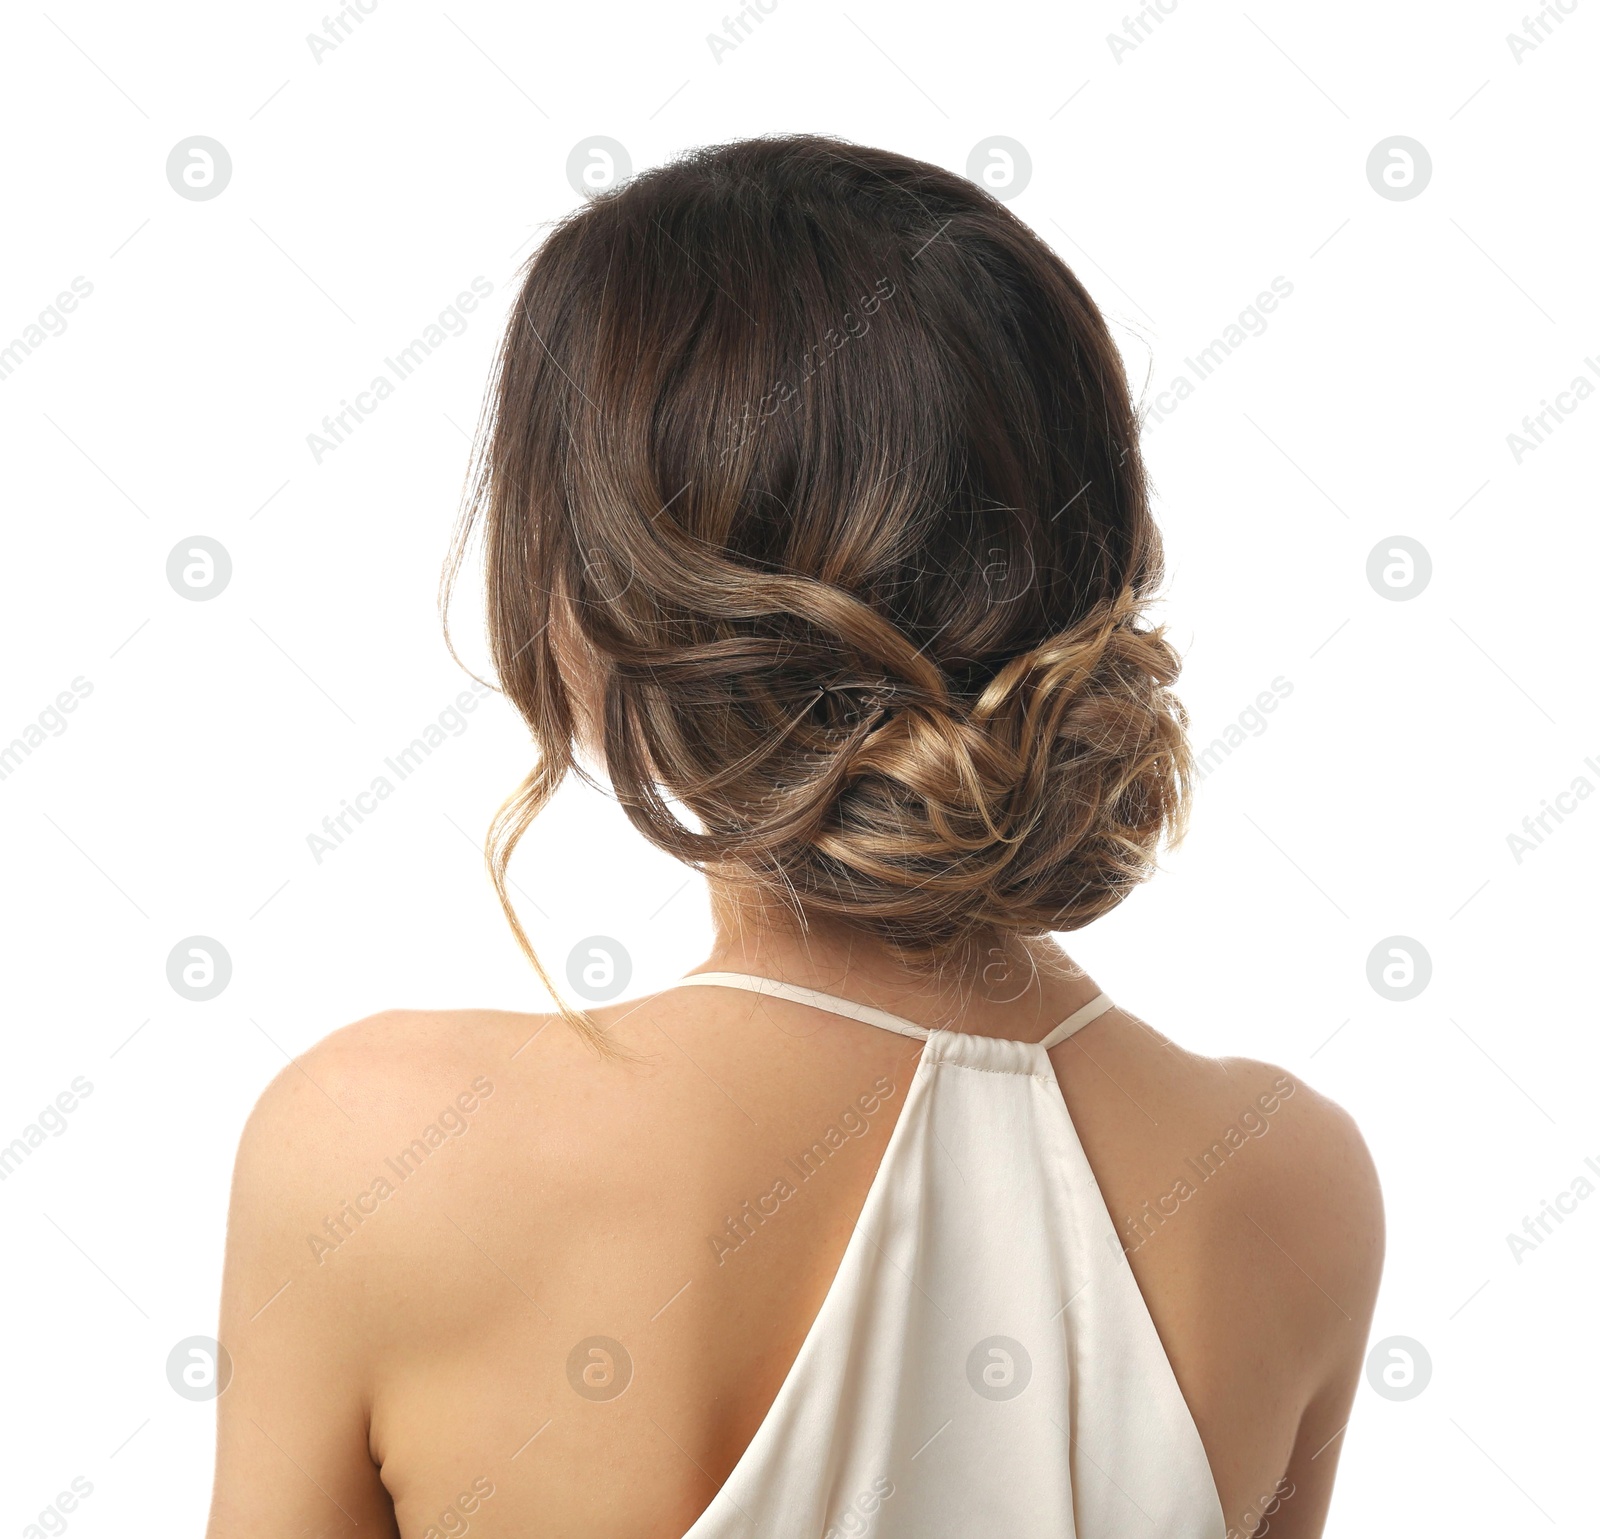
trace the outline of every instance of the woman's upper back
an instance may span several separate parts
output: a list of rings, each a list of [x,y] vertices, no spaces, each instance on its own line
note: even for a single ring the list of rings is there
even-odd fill
[[[1378,1249],[1375,1191],[1359,1141],[1340,1116],[1269,1068],[1192,1059],[1122,1015],[1105,1015],[1051,1054],[942,1048],[989,1034],[1037,1041],[1053,1021],[973,1023],[929,1048],[809,1006],[686,989],[594,1014],[633,1056],[607,1057],[550,1020],[497,1013],[389,1014],[340,1032],[279,1080],[251,1121],[236,1186],[223,1331],[236,1367],[222,1406],[219,1537],[389,1523],[386,1487],[406,1534],[559,1532],[680,1539],[757,1445],[703,1533],[974,1529],[966,1501],[999,1485],[1000,1527],[1102,1534],[1127,1520],[1173,1533],[1251,1530],[1278,1491],[1274,1533],[1315,1532],[1358,1368]],[[451,574],[482,531],[488,646],[500,686],[529,727],[537,760],[491,827],[491,872],[520,941],[506,870],[517,841],[579,763],[601,771],[639,834],[710,879],[724,937],[838,925],[842,958],[870,950],[957,976],[1114,909],[1184,825],[1193,774],[1173,646],[1151,616],[1163,569],[1121,353],[1083,284],[1013,212],[964,176],[884,151],[802,134],[701,149],[589,200],[540,244],[510,317]],[[1010,1401],[985,1396],[1021,1359],[997,1337],[1032,1342],[1033,1383]],[[873,1182],[897,1125],[906,1157]],[[789,1456],[822,1466],[774,1485]]]
[[[216,1534],[267,1534],[348,1514],[385,1532],[390,1497],[402,1534],[542,1531],[678,1539],[699,1521],[759,1432],[781,1445],[771,1413],[837,1276],[867,1199],[910,1178],[874,1182],[916,1079],[922,1044],[792,1002],[693,987],[598,1013],[638,1060],[600,1059],[554,1019],[496,1012],[392,1012],[338,1032],[275,1083],[251,1120],[237,1177],[223,1333],[236,1365],[222,1420]],[[1195,1534],[1250,1533],[1276,1498],[1275,1533],[1316,1533],[1357,1375],[1382,1244],[1376,1189],[1360,1140],[1341,1112],[1272,1067],[1188,1055],[1115,1010],[1049,1053],[1071,1123],[1126,1253],[1133,1310],[1101,1307],[1120,1255],[1068,1255],[1095,1293],[1090,1339],[1072,1338],[1072,1316],[1092,1301],[1062,1296],[1057,1319],[1016,1325],[1004,1307],[972,1372],[1015,1382],[1014,1341],[1029,1336],[1037,1382],[1012,1405],[967,1381],[930,1387],[919,1363],[851,1379],[853,1427],[866,1427],[881,1384],[899,1382],[931,1424],[907,1447],[855,1449],[883,1466],[847,1490],[826,1470],[804,1473],[834,1503],[822,1521],[841,1533],[894,1532],[895,1504],[1026,1447],[1041,1516],[1064,1479],[1094,1468],[1103,1500],[1148,1508],[1139,1470],[1108,1469],[1104,1434],[1169,1457],[1169,1477],[1149,1489],[1189,1504]],[[1042,1244],[1074,1240],[1075,1217],[1040,1180],[1018,1117],[1049,1118],[987,1072],[999,1044],[976,1042],[971,1100],[928,1117],[917,1200],[936,1200],[937,1257],[909,1265],[893,1222],[857,1242],[853,1288],[876,1301],[858,1328],[892,1344],[908,1310],[963,1341],[970,1322],[938,1286],[950,1276],[1007,1294]],[[772,1483],[745,1479],[774,1465],[773,1451],[747,1463],[699,1533],[730,1533]],[[1146,1384],[1147,1430],[1123,1380],[1153,1370],[1139,1330],[1164,1348],[1182,1403]],[[1021,1413],[1049,1407],[1063,1368],[1038,1342],[1057,1342],[1076,1377],[1066,1425],[1046,1429]],[[1221,1500],[1182,1476],[1186,1404]],[[819,1445],[814,1412],[788,1406],[782,1432],[794,1447]],[[1046,1211],[1014,1206],[1023,1191]]]

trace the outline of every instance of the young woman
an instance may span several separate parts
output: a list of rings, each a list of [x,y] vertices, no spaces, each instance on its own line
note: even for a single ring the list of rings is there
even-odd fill
[[[692,1539],[1017,1535],[1182,1539],[1321,1533],[1382,1262],[1381,1202],[1364,1144],[1344,1113],[1272,1065],[1195,1057],[1116,1005],[1051,940],[1113,908],[1182,826],[1190,775],[1172,648],[1144,617],[1161,575],[1126,379],[1100,313],[1073,275],[1006,207],[955,174],[889,153],[803,136],[732,143],[639,176],[563,221],[533,259],[508,329],[467,534],[485,534],[489,634],[502,688],[528,721],[539,757],[492,833],[501,901],[509,851],[570,771],[603,776],[640,832],[709,879],[714,945],[668,991],[583,1012],[391,1011],[336,1032],[266,1091],[243,1136],[234,1193],[221,1324],[234,1375],[222,1399],[213,1539],[345,1532]]]

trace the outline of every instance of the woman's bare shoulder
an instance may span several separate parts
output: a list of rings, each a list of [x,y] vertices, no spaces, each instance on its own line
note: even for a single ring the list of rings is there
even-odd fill
[[[1248,1504],[1298,1489],[1294,1502],[1294,1531],[1313,1532],[1326,1503],[1337,1450],[1319,1454],[1349,1418],[1382,1268],[1385,1220],[1376,1170],[1359,1128],[1345,1110],[1282,1065],[1235,1057],[1213,1058],[1187,1051],[1141,1022],[1120,1014],[1070,1040],[1055,1055],[1068,1104],[1119,1236],[1205,1443],[1230,1522],[1252,1532]]]
[[[495,1107],[518,1072],[518,1051],[558,1019],[485,1009],[389,1009],[342,1026],[291,1060],[262,1091],[242,1129],[235,1169],[230,1229],[248,1228],[285,1259],[325,1263],[426,1166],[461,1165],[453,1149],[485,1140],[472,1136],[492,1120]]]
[[[594,1059],[556,1017],[477,1009],[389,1009],[339,1028],[293,1059],[262,1092],[242,1130],[234,1171],[223,1295],[223,1326],[236,1360],[294,1361],[313,1349],[354,1402],[366,1402],[385,1365],[414,1333],[456,1330],[490,1303],[503,1278],[483,1256],[496,1248],[485,1240],[510,1189],[537,1226],[553,1152],[567,1145],[583,1058]]]
[[[596,1104],[631,1065],[650,1069],[621,1054],[608,1058],[584,1042],[559,1016],[477,1008],[384,1010],[334,1030],[288,1063],[262,1091],[243,1128],[236,1165],[234,1210],[294,1213],[376,1192],[384,1204],[422,1165],[453,1167],[452,1189],[465,1198],[475,1182],[490,1180],[509,1155],[537,1160],[541,1148],[557,1148],[596,1120]],[[637,1033],[617,1033],[627,1047]]]
[[[387,1009],[338,1028],[295,1057],[263,1089],[245,1125],[244,1148],[288,1140],[306,1141],[326,1153],[341,1148],[363,1129],[374,1130],[443,1096],[450,1101],[469,1092],[473,1080],[501,1074],[515,1049],[518,1029],[530,1035],[543,1024],[543,1018],[489,1010],[461,1009],[433,1010]]]
[[[1362,1134],[1349,1112],[1282,1065],[1238,1057],[1211,1058],[1187,1050],[1141,1021],[1119,1014],[1098,1031],[1086,1031],[1059,1051],[1064,1089],[1086,1145],[1102,1148],[1118,1203],[1107,1202],[1128,1246],[1151,1242],[1181,1211],[1210,1212],[1217,1230],[1233,1237],[1241,1228],[1254,1236],[1253,1246],[1277,1247],[1348,1292],[1358,1307],[1375,1289],[1383,1252],[1383,1209],[1377,1174]]]
[[[387,1010],[340,1028],[291,1060],[261,1093],[243,1128],[234,1169],[219,1333],[235,1365],[230,1390],[219,1402],[219,1451],[212,1533],[307,1532],[325,1522],[327,1499],[378,1534],[394,1532],[392,1510],[372,1465],[393,1430],[372,1420],[379,1391],[422,1342],[455,1339],[496,1305],[498,1288],[522,1302],[490,1259],[493,1213],[506,1194],[504,1149],[522,1132],[516,1082],[540,1077],[520,1048],[541,1032],[558,1032],[550,1018],[486,1010]],[[284,1453],[311,1477],[302,1486],[281,1481]],[[524,1200],[536,1198],[540,1182],[531,1179],[519,1188]],[[552,1111],[571,1099],[553,1092]]]

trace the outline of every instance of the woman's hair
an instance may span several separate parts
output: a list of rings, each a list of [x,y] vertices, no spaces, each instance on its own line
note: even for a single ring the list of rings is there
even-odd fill
[[[539,761],[497,815],[488,846],[495,887],[521,945],[548,982],[506,896],[506,865],[521,836],[578,762],[577,723],[595,720],[615,797],[646,838],[696,868],[735,878],[807,917],[828,915],[880,937],[910,961],[981,940],[1075,929],[1111,909],[1149,872],[1161,841],[1181,833],[1191,774],[1173,647],[1141,616],[1162,575],[1125,372],[1100,312],[1066,265],[1008,209],[970,181],[931,164],[821,136],[757,138],[697,151],[603,193],[560,222],[531,259],[505,337],[447,587],[475,525],[484,526],[489,644],[502,686],[530,726]],[[573,658],[581,654],[595,699],[575,711]]]

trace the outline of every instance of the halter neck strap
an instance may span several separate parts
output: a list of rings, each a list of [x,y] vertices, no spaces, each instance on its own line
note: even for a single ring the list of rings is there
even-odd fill
[[[672,987],[703,985],[730,988],[793,1001],[925,1042],[931,1034],[929,1029],[886,1011],[799,985],[742,973],[709,972],[687,975]],[[1113,1004],[1108,995],[1101,993],[1057,1025],[1036,1045],[1048,1051],[1112,1008]]]

